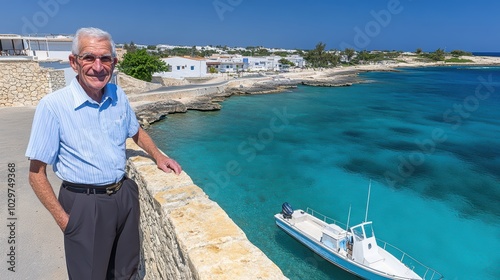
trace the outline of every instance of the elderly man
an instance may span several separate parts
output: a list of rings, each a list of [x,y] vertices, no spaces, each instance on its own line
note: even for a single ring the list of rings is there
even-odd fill
[[[67,267],[70,279],[129,279],[136,275],[139,261],[140,244],[139,235],[139,205],[137,184],[125,176],[126,157],[125,152],[125,140],[130,137],[154,159],[158,167],[166,172],[174,171],[178,175],[182,170],[178,163],[160,152],[150,137],[139,125],[126,96],[122,89],[113,84],[109,84],[117,60],[114,43],[108,32],[95,28],[81,28],[75,35],[72,48],[72,53],[69,57],[71,66],[78,75],[67,87],[47,95],[42,99],[37,107],[26,155],[30,160],[29,181],[36,195],[52,215],[63,232]],[[46,173],[46,165],[52,165],[57,176],[63,181],[57,198],[48,180]]]

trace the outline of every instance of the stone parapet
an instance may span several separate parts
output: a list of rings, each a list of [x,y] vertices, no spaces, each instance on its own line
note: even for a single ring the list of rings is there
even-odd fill
[[[216,86],[210,85],[205,86],[197,88],[193,88],[174,90],[168,89],[163,91],[159,89],[155,91],[146,92],[138,94],[127,94],[130,102],[155,102],[165,100],[174,100],[190,98],[196,98],[206,96],[211,96],[223,94],[226,88],[226,85],[220,85]]]
[[[117,83],[124,91],[127,95],[129,95],[136,94],[153,90],[160,88],[162,85],[159,83],[151,83],[143,81],[127,75],[123,73],[118,71],[116,75],[117,79]]]
[[[38,62],[27,60],[7,60],[5,61],[0,61],[0,107],[21,106],[33,106],[37,105],[40,99],[47,94],[65,86],[64,71],[60,70],[48,69],[39,66]]]
[[[195,185],[189,176],[183,171],[179,176],[172,173],[167,174],[157,168],[155,163],[130,139],[127,143],[127,174],[138,183],[140,191],[141,209],[142,262],[141,275],[145,279],[283,279],[287,279],[278,267],[259,249],[249,241],[244,233],[215,202],[211,201],[201,188]]]

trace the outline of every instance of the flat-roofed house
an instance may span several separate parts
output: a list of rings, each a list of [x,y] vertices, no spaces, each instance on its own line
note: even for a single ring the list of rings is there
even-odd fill
[[[15,34],[0,34],[0,59],[21,59],[43,61],[68,61],[69,54],[71,53],[72,40],[73,38],[69,36],[58,35],[44,36],[23,36]]]
[[[174,56],[161,59],[169,65],[171,71],[167,72],[156,73],[155,75],[172,78],[179,78],[202,77],[206,76],[208,72],[207,63],[207,59],[198,57],[186,57]]]

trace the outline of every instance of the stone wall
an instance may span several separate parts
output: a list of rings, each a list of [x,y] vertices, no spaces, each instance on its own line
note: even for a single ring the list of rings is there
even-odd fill
[[[38,62],[29,60],[7,60],[5,61],[0,61],[0,107],[15,106],[35,106],[41,98],[47,94],[65,86],[64,71],[44,68],[40,67]]]
[[[121,72],[117,72],[117,83],[124,91],[128,95],[141,93],[157,89],[163,86],[159,83],[151,83],[143,81],[127,75]]]
[[[215,202],[211,201],[201,189],[195,185],[189,176],[183,172],[179,175],[172,173],[165,173],[157,168],[155,163],[130,139],[127,143],[127,174],[138,183],[140,189],[141,213],[142,258],[141,275],[145,279],[259,279],[286,279],[280,269],[261,251],[249,241],[244,233]]]
[[[167,78],[168,77],[153,76],[152,81],[152,82],[160,84],[163,86],[175,86],[186,85],[190,83],[185,79]]]
[[[66,82],[64,70],[47,69],[49,74],[49,82],[50,84],[49,89],[49,93],[63,88],[66,86]]]
[[[199,88],[184,89],[163,91],[159,90],[154,92],[148,92],[137,94],[127,94],[130,102],[155,102],[169,100],[174,100],[190,98],[196,98],[204,96],[213,96],[223,94],[226,88],[226,85],[220,85],[218,86],[210,86]]]

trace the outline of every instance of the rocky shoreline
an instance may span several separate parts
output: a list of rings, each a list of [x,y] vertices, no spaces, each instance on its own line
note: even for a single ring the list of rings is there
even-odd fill
[[[282,92],[292,88],[295,88],[299,85],[326,87],[335,87],[350,86],[353,84],[363,82],[357,75],[360,72],[352,72],[326,76],[321,78],[314,77],[292,78],[288,78],[281,76],[274,77],[272,80],[257,82],[249,86],[229,87],[225,90],[231,95],[256,94],[265,94]]]
[[[174,113],[184,113],[189,110],[208,111],[220,110],[222,107],[221,103],[226,99],[234,95],[241,95],[268,94],[284,92],[288,90],[296,88],[300,85],[326,87],[337,87],[348,86],[364,81],[358,75],[359,71],[347,71],[344,73],[328,74],[323,77],[315,77],[317,76],[293,78],[286,77],[282,75],[276,75],[262,79],[255,80],[241,79],[228,83],[223,92],[208,94],[187,98],[159,100],[157,101],[137,101],[131,102],[137,117],[143,127],[147,128],[153,123],[162,120],[166,115]],[[240,85],[233,85],[235,82]]]
[[[332,69],[309,69],[270,75],[262,75],[250,77],[240,77],[230,80],[226,80],[222,90],[218,90],[211,93],[199,94],[199,88],[197,94],[187,94],[173,98],[162,98],[158,100],[141,101],[139,97],[135,94],[137,101],[130,101],[142,126],[146,128],[155,122],[163,119],[166,115],[174,113],[184,113],[189,110],[208,111],[220,110],[222,107],[221,103],[230,96],[237,95],[269,94],[283,92],[296,88],[300,85],[323,87],[343,87],[365,82],[367,81],[358,75],[363,72],[370,72],[399,71],[398,67],[413,67],[446,66],[442,63],[422,63],[405,61],[405,62],[386,64],[388,65],[362,65],[336,68]],[[500,58],[487,58],[479,57],[472,63],[463,63],[458,65],[471,65],[475,66],[484,65],[500,65]],[[206,90],[215,86],[212,84],[206,84]],[[141,83],[141,88],[146,87]],[[218,84],[217,88],[222,87]]]

